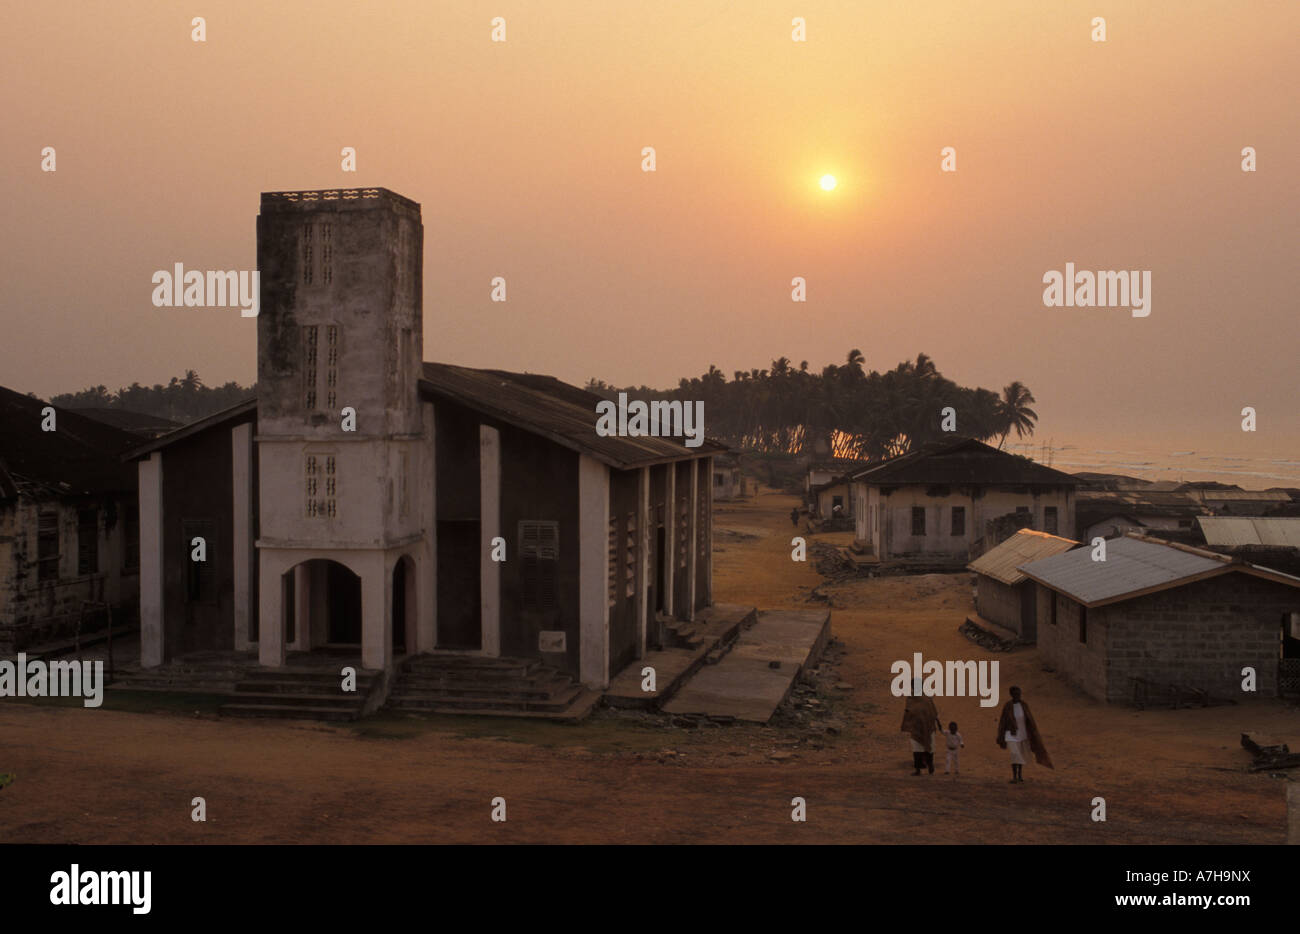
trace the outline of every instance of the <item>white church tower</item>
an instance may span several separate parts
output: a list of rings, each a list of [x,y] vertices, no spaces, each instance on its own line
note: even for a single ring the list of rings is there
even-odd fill
[[[418,204],[384,189],[355,190],[263,193],[257,227],[261,301],[258,323],[258,416],[256,442],[259,505],[258,554],[259,656],[262,666],[282,666],[287,650],[307,650],[326,645],[359,646],[364,669],[389,669],[395,652],[431,649],[434,568],[421,517],[433,490],[428,439],[432,431],[418,397],[422,350],[422,226]]]

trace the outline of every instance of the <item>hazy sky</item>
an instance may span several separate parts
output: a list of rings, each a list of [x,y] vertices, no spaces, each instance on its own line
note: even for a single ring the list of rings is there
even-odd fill
[[[383,185],[423,204],[426,359],[637,384],[671,385],[714,364],[729,375],[784,355],[818,369],[857,346],[878,370],[926,351],[950,379],[997,389],[1018,377],[1037,395],[1041,437],[1137,438],[1232,451],[1299,451],[1297,280],[1300,2],[1276,2],[765,2],[334,2],[58,3],[10,4],[0,39],[0,190],[6,217],[0,260],[0,385],[45,395],[96,384],[156,383],[193,367],[209,383],[255,379],[255,323],[232,309],[154,309],[153,270],[253,268],[260,191]],[[1066,266],[1152,271],[1151,316],[1139,320],[1124,309],[1044,308],[1042,275]],[[1259,433],[1240,432],[1242,406],[1258,408]],[[490,279],[507,277],[509,302],[490,302]],[[340,171],[341,147],[356,147],[358,172]],[[957,173],[940,172],[942,147],[957,148]],[[808,302],[790,301],[792,277],[807,278]],[[507,42],[490,42],[492,16],[506,17]],[[641,172],[641,147],[657,148],[657,172]],[[1242,147],[1257,148],[1258,172],[1241,172]],[[192,42],[190,19],[206,16],[207,43]],[[40,171],[42,147],[57,148],[57,172]],[[1091,42],[1092,16],[1106,17],[1107,42]],[[791,42],[792,17],[806,18],[807,42]],[[841,183],[828,195],[816,183],[827,172]]]

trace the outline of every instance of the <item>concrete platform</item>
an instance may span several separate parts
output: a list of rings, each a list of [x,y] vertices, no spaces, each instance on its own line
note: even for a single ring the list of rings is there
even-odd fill
[[[715,665],[705,667],[692,677],[662,708],[669,713],[729,717],[748,722],[766,723],[789,694],[798,675],[806,667],[816,664],[830,636],[830,610],[779,610],[760,611],[755,625],[741,633],[734,648]]]
[[[754,607],[726,604],[716,604],[698,611],[692,628],[699,644],[693,648],[672,647],[648,652],[644,658],[635,660],[614,677],[603,697],[609,706],[629,709],[655,709],[674,694],[690,676],[706,663],[706,657],[720,645],[731,642],[745,626],[752,624],[757,615]],[[647,666],[655,668],[657,691],[643,693],[641,670]]]

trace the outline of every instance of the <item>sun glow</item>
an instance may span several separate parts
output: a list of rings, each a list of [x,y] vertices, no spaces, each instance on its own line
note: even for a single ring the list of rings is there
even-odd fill
[[[837,184],[836,178],[833,175],[827,174],[821,177],[820,182],[820,187],[825,191],[830,191],[836,188]]]

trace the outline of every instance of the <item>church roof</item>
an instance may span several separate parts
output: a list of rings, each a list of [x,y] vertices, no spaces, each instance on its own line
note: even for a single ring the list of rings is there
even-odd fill
[[[424,362],[422,390],[448,397],[467,407],[540,436],[619,469],[624,469],[714,454],[728,450],[724,445],[706,439],[700,447],[686,447],[683,437],[651,437],[601,436],[596,433],[596,404],[604,398],[547,376],[475,369],[445,364]]]

